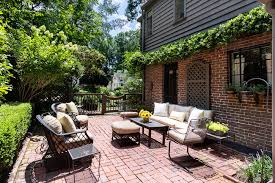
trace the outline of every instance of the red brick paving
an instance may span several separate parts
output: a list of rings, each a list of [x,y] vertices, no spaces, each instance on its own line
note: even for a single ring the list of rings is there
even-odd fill
[[[102,155],[100,172],[101,176],[99,182],[121,183],[125,182],[130,183],[146,182],[179,183],[199,183],[203,182],[216,183],[223,183],[232,182],[220,175],[215,169],[231,175],[235,174],[239,167],[244,165],[243,161],[244,157],[233,150],[223,147],[220,154],[212,147],[208,146],[200,146],[190,150],[191,155],[204,161],[214,169],[204,166],[200,166],[192,169],[193,175],[187,173],[184,169],[173,162],[168,157],[168,148],[162,146],[156,142],[152,143],[152,148],[147,147],[146,139],[144,137],[140,146],[119,147],[116,142],[111,142],[111,128],[110,126],[113,121],[123,120],[118,116],[114,115],[105,115],[103,116],[92,116],[89,121],[89,130],[94,136],[94,145],[100,150]],[[44,182],[61,183],[65,182],[69,183],[73,182],[73,174],[70,174],[68,170],[63,170],[47,173],[44,167],[40,161],[43,155],[40,150],[40,145],[43,140],[42,136],[37,135],[32,138],[29,143],[25,154],[21,162],[15,177],[15,183],[36,182]],[[98,161],[95,158],[90,170],[89,168],[76,170],[74,174],[77,183],[87,183],[96,182]],[[173,143],[172,148],[173,156],[186,155],[186,147]],[[162,141],[161,136],[157,133],[152,132],[153,138]],[[29,169],[35,165],[32,172]],[[168,139],[165,144],[168,145]]]

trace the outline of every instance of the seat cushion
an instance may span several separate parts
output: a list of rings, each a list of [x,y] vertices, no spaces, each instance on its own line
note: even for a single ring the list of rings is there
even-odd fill
[[[60,122],[64,131],[64,132],[69,133],[74,132],[76,131],[76,127],[71,117],[68,115],[64,113],[58,112],[57,114],[57,118]]]
[[[85,124],[89,122],[88,121],[89,117],[86,115],[77,115],[76,118],[81,124]]]
[[[190,144],[202,143],[204,140],[204,138],[203,138],[199,135],[195,133],[192,132],[186,133],[185,134],[183,129],[178,129],[180,130],[169,130],[168,132],[168,136],[177,142],[181,144],[187,145]]]
[[[66,103],[67,111],[70,112],[75,113],[77,116],[79,113],[77,107],[74,102],[69,102],[71,103]]]
[[[122,112],[121,111],[120,116],[125,118],[125,117],[129,118],[130,117],[137,117],[138,116],[138,112]]]
[[[191,106],[184,106],[172,104],[169,104],[169,113],[170,115],[172,111],[182,112],[186,112],[185,118],[184,121],[188,121],[190,113],[192,112],[190,111],[194,108]]]
[[[169,116],[168,111],[169,103],[154,103],[154,115],[157,116],[167,117]]]
[[[50,115],[48,115],[44,117],[43,120],[48,127],[53,131],[58,134],[62,133],[62,126],[58,119]]]
[[[56,111],[59,112],[64,112],[65,113],[67,109],[67,107],[65,103],[60,103],[62,104],[58,104],[56,107]]]
[[[190,121],[193,120],[198,120],[204,117],[204,110],[199,110],[201,109],[194,108],[191,112],[190,117],[189,115],[188,123],[192,122]]]
[[[186,122],[178,122],[175,124],[175,128],[178,129],[185,129],[185,133],[187,131],[188,127],[188,123]]]
[[[178,121],[171,119],[167,117],[163,117],[152,115],[150,118],[150,119],[158,122],[162,124],[170,127],[171,128],[175,128],[175,125]]]
[[[129,121],[115,121],[117,122],[113,122],[111,126],[113,131],[117,133],[118,134],[126,134],[139,133],[140,131],[140,126],[137,125]]]

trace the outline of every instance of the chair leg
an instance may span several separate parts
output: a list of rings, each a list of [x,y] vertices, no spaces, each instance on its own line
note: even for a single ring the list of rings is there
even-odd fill
[[[172,160],[170,153],[171,149],[171,142],[173,141],[169,141],[168,151],[168,155],[171,160]]]

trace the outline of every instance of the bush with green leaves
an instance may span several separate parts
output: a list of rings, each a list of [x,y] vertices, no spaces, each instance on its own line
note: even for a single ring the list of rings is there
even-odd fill
[[[9,49],[7,31],[6,33],[5,25],[0,18],[0,100],[3,99],[3,95],[7,94],[11,89],[11,85],[9,85],[9,81],[12,76],[11,72],[12,67],[8,60],[7,59],[7,53]],[[1,11],[0,13],[1,15]]]
[[[13,56],[16,61],[16,68],[19,81],[18,91],[19,93],[20,101],[31,101],[35,97],[43,93],[44,89],[50,85],[60,82],[64,82],[64,78],[79,78],[83,71],[83,67],[75,54],[78,48],[77,45],[66,42],[67,38],[62,31],[55,35],[51,33],[43,26],[37,28],[33,26],[31,35],[28,35],[24,30],[14,30],[11,40],[12,40],[12,48]]]
[[[160,63],[163,64],[168,63],[189,57],[190,56],[203,50],[213,48],[219,45],[225,44],[233,41],[241,37],[257,34],[269,31],[271,31],[272,20],[270,15],[265,11],[263,7],[258,7],[249,11],[248,13],[242,14],[215,28],[209,29],[208,31],[202,32],[197,33],[185,39],[182,39],[173,43],[162,46],[161,48],[155,51],[149,52],[144,54],[140,52],[126,53],[125,55],[126,65],[128,69],[133,70],[133,69],[138,70],[142,69],[143,64],[144,65]]]
[[[0,106],[0,148],[0,178],[4,171],[10,167],[13,163],[15,157],[16,157],[20,144],[24,138],[26,134],[31,122],[32,112],[32,108],[30,104],[28,103],[12,103],[8,104],[4,104]]]
[[[218,122],[211,121],[207,123],[206,126],[208,130],[215,132],[221,132],[225,134],[229,131],[228,125],[226,124],[225,124]]]
[[[262,154],[263,155],[257,154],[256,157],[254,157],[247,167],[241,169],[241,170],[238,175],[241,180],[248,183],[267,183],[272,177],[272,160],[268,155]]]

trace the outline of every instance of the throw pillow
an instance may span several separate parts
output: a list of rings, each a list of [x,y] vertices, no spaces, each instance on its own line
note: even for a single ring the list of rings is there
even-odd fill
[[[69,112],[71,112],[76,114],[77,116],[79,114],[78,110],[74,102],[69,102],[71,103],[66,103],[68,113]]]
[[[56,106],[57,113],[58,112],[64,112],[65,113],[67,108],[65,103],[62,103]]]
[[[168,117],[168,109],[169,103],[154,103],[154,115],[158,116],[167,117]]]
[[[49,128],[51,128],[54,132],[58,134],[62,133],[62,126],[58,119],[50,115],[48,115],[44,117],[43,120],[45,123],[45,124],[49,126]]]
[[[66,133],[74,132],[76,131],[76,127],[74,123],[74,122],[70,116],[64,113],[58,112],[57,114],[57,118],[60,122],[63,128]]]
[[[169,117],[171,119],[178,120],[176,121],[184,122],[185,117],[186,113],[184,112],[182,112],[172,111]]]
[[[196,124],[197,121],[196,120],[198,120],[204,117],[204,111],[196,108],[194,108],[191,112],[191,113],[188,120],[188,125],[189,123],[188,127],[189,126],[196,128],[197,125]],[[194,120],[195,121],[192,121],[190,120]]]

